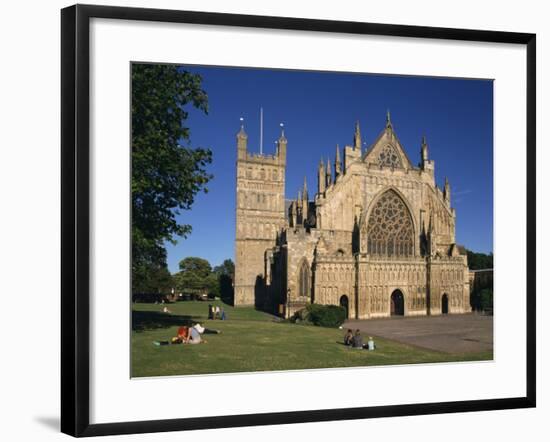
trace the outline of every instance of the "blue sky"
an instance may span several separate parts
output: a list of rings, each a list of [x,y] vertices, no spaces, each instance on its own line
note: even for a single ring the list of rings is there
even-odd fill
[[[209,193],[198,193],[192,209],[181,213],[178,218],[181,223],[191,224],[194,231],[185,239],[179,239],[177,245],[167,244],[168,265],[171,272],[177,271],[179,261],[188,256],[200,256],[214,265],[234,256],[236,134],[240,125],[239,118],[243,116],[250,151],[259,151],[259,108],[264,107],[264,153],[273,153],[280,130],[279,123],[284,122],[287,142],[286,198],[294,198],[306,175],[311,196],[317,187],[316,171],[320,158],[330,156],[333,164],[336,144],[344,145],[352,143],[355,121],[359,119],[363,141],[370,145],[384,127],[387,108],[391,111],[393,127],[414,165],[418,164],[421,136],[426,135],[429,146],[429,154],[436,164],[436,181],[441,188],[446,177],[450,178],[452,205],[457,211],[456,240],[471,250],[488,253],[493,251],[493,82],[489,80],[458,79],[259,69],[185,66],[186,70],[203,76],[203,87],[209,98],[209,114],[205,115],[191,107],[188,122],[191,132],[191,146],[209,147],[213,153],[213,161],[208,170],[215,176],[208,186]]]

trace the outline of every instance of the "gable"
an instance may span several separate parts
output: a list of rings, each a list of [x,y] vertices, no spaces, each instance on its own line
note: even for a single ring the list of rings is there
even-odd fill
[[[363,162],[383,168],[404,169],[413,169],[414,167],[403,148],[392,127],[390,126],[385,128],[365,154],[363,158]]]

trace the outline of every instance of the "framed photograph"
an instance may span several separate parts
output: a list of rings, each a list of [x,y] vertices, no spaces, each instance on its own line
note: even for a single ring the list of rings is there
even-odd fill
[[[74,437],[535,407],[535,370],[535,191],[535,34],[165,10],[76,5],[62,10],[62,431]]]

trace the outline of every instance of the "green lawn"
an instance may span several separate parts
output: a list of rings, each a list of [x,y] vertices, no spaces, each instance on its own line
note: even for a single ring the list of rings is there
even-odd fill
[[[234,308],[217,301],[212,303],[225,309],[228,317],[227,321],[207,320],[207,302],[189,301],[166,305],[173,312],[169,314],[161,313],[162,306],[153,304],[133,304],[132,357],[132,377],[283,370],[401,364],[492,359],[492,352],[461,354],[449,354],[420,348],[376,337],[377,350],[373,352],[354,350],[342,345],[343,330],[278,322],[270,315],[245,307]],[[158,340],[167,340],[176,335],[178,326],[198,322],[208,328],[221,330],[222,334],[206,334],[202,336],[209,342],[199,345],[172,345],[156,347],[152,342]]]

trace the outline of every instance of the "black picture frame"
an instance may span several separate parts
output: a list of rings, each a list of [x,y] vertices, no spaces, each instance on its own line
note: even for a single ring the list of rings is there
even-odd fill
[[[261,16],[88,5],[75,5],[61,10],[61,283],[61,431],[76,437],[261,425],[446,413],[536,407],[536,134],[536,34],[478,30],[458,29]],[[485,42],[508,43],[526,46],[527,100],[526,104],[527,188],[527,268],[526,290],[527,296],[526,393],[524,397],[337,409],[186,418],[177,419],[90,424],[89,414],[90,356],[90,257],[90,150],[89,141],[90,129],[89,112],[90,22],[91,18],[164,22],[352,34],[456,40],[471,42]]]

